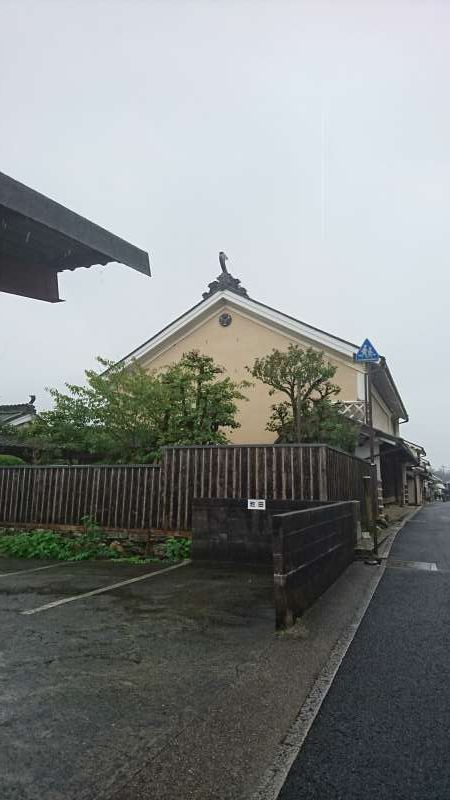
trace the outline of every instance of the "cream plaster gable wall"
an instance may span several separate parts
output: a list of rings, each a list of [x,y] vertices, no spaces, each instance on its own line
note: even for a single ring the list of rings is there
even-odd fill
[[[362,370],[346,356],[321,346],[294,333],[275,329],[272,325],[250,317],[234,308],[225,305],[215,309],[206,319],[198,320],[183,328],[152,351],[142,355],[138,360],[146,369],[158,371],[165,366],[180,359],[184,353],[194,349],[213,357],[216,362],[224,367],[227,373],[234,381],[253,380],[245,367],[251,366],[256,358],[268,354],[274,348],[285,350],[291,343],[324,351],[328,359],[338,367],[334,380],[341,388],[340,399],[344,401],[358,399],[357,376]],[[249,401],[240,402],[239,419],[241,427],[231,433],[230,439],[235,443],[273,443],[274,434],[265,430],[271,405],[282,397],[269,396],[268,387],[257,381],[253,381],[253,386],[243,390]],[[232,324],[225,328],[219,324],[219,316],[228,312],[232,318]]]

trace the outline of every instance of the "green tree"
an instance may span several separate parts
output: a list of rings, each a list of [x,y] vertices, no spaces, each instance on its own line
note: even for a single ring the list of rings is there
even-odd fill
[[[236,420],[237,408],[236,401],[246,399],[241,390],[248,386],[248,382],[235,383],[229,377],[221,378],[225,370],[216,364],[211,357],[202,355],[195,350],[183,355],[180,361],[167,367],[161,377],[161,381],[168,394],[169,402],[164,428],[164,444],[187,444],[227,443],[226,429],[235,429],[241,426]]]
[[[267,425],[267,429],[277,433],[279,442],[321,442],[351,451],[355,449],[357,437],[357,426],[341,415],[342,406],[336,399],[341,387],[331,381],[336,372],[336,367],[326,360],[324,353],[310,348],[304,350],[297,345],[289,345],[287,351],[274,350],[266,356],[256,359],[253,366],[249,371],[253,376],[270,387],[269,394],[280,393],[286,395],[288,399],[272,405],[272,413]]]
[[[37,447],[45,443],[66,456],[124,463],[135,461],[150,461],[157,457],[162,446],[170,444],[201,444],[227,442],[226,429],[236,428],[237,401],[245,399],[241,391],[244,385],[234,383],[230,378],[221,378],[224,370],[215,364],[212,358],[194,351],[184,355],[180,361],[167,367],[159,373],[149,373],[136,363],[128,365],[112,363],[100,358],[101,371],[87,370],[85,386],[66,384],[67,393],[54,389],[48,390],[54,402],[54,409],[37,415],[26,431],[27,440],[32,440]]]

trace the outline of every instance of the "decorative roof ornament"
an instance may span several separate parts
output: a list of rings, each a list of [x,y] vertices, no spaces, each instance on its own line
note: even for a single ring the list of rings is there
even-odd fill
[[[221,274],[212,282],[208,284],[208,291],[203,293],[203,299],[207,299],[216,293],[222,291],[231,291],[243,297],[249,297],[246,289],[240,285],[240,280],[232,276],[228,271],[226,265],[228,258],[224,252],[220,250],[219,257],[219,261],[221,269]]]
[[[219,262],[223,273],[227,273],[226,262],[228,259],[227,255],[222,251],[220,251],[219,254]]]

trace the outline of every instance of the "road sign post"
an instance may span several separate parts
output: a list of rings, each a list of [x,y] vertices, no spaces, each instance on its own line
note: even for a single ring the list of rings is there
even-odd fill
[[[370,341],[366,338],[355,356],[355,361],[361,363],[367,364],[367,370],[365,376],[365,393],[366,423],[369,429],[369,437],[370,459],[371,472],[370,481],[371,490],[370,494],[371,500],[370,527],[372,528],[373,544],[373,554],[377,559],[378,553],[378,535],[376,521],[376,512],[378,500],[377,495],[377,477],[375,459],[375,439],[373,423],[372,394],[372,374],[373,364],[379,362],[380,356]]]
[[[378,500],[377,495],[377,478],[375,458],[375,450],[372,401],[372,363],[368,361],[367,368],[368,372],[367,377],[367,404],[368,414],[369,436],[370,457],[371,471],[371,488],[373,531],[373,551],[375,556],[378,557],[378,534],[376,520],[376,512]]]

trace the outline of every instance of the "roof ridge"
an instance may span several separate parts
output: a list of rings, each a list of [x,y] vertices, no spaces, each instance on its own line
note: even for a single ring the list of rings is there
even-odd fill
[[[355,343],[312,325],[298,318],[281,311],[253,298],[248,297],[249,300],[262,307],[281,315],[310,329],[319,333],[321,333],[334,339],[357,349],[360,347]]]
[[[143,349],[163,333],[182,320],[194,311],[207,303],[213,298],[218,300],[226,295],[228,289],[223,289],[214,292],[203,297],[203,299],[189,308],[187,310],[164,326],[154,334],[117,361],[116,363],[127,361],[135,354]],[[235,295],[237,300],[243,300],[249,303],[280,315],[288,320],[304,326],[310,330],[319,333],[356,350],[358,349],[358,345],[343,338],[330,333],[283,312],[257,300],[252,297],[239,294],[232,290],[228,290],[228,292]]]
[[[29,402],[28,403],[16,404],[0,404],[0,411],[5,410],[13,410],[25,408],[35,408],[33,404]]]

